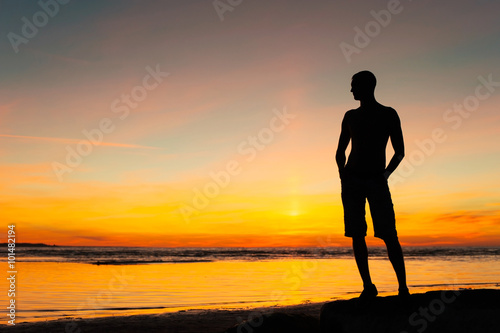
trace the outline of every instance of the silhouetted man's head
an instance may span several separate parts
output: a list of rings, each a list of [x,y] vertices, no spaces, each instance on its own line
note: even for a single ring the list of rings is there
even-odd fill
[[[355,100],[364,100],[374,98],[374,91],[376,84],[376,79],[375,75],[371,72],[366,70],[357,73],[352,77],[351,86],[351,91],[353,94]]]

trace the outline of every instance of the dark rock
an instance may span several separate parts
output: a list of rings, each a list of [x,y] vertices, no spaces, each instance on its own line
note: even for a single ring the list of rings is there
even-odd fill
[[[412,295],[406,300],[400,300],[397,296],[379,297],[363,304],[357,299],[331,302],[323,305],[320,316],[321,332],[326,333],[355,333],[359,332],[388,333],[411,333],[415,332],[422,333],[442,333],[451,332],[455,333],[500,332],[500,290],[444,290]]]

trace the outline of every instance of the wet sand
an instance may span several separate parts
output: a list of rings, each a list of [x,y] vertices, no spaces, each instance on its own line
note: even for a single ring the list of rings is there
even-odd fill
[[[290,306],[229,310],[192,310],[154,315],[117,316],[86,319],[64,319],[41,322],[19,323],[14,326],[1,325],[0,330],[7,332],[63,332],[67,333],[98,332],[161,332],[178,333],[267,332],[306,332],[311,333],[320,332],[320,313],[323,326],[329,328],[324,332],[417,332],[423,329],[426,333],[437,332],[497,332],[500,324],[500,290],[492,289],[471,289],[455,291],[445,290],[411,295],[408,306],[401,306],[396,296],[379,297],[370,304],[360,305],[357,299],[335,301],[324,303],[313,303]]]

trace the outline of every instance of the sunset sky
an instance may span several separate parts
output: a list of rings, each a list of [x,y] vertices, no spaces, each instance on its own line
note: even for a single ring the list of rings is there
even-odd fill
[[[16,223],[17,241],[67,245],[174,246],[348,246],[351,241],[343,236],[343,217],[337,168],[334,157],[344,112],[359,105],[350,92],[350,76],[361,70],[370,69],[378,78],[376,95],[379,102],[396,108],[401,119],[406,147],[406,159],[390,180],[402,245],[500,245],[500,23],[500,2],[488,0],[472,1],[280,1],[276,0],[88,1],[48,0],[39,1],[0,1],[0,178],[1,235],[6,235],[8,224]],[[382,245],[374,237],[369,215],[369,244]]]

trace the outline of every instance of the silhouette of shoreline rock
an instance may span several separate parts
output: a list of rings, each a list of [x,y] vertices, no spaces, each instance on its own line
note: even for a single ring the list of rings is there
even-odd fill
[[[407,300],[400,300],[398,296],[378,297],[366,303],[362,303],[357,299],[332,302],[324,304],[321,310],[320,319],[322,332],[334,333],[378,332],[382,333],[407,333],[414,332],[437,333],[452,332],[456,333],[481,332],[499,332],[500,318],[500,290],[441,290],[412,295]]]

